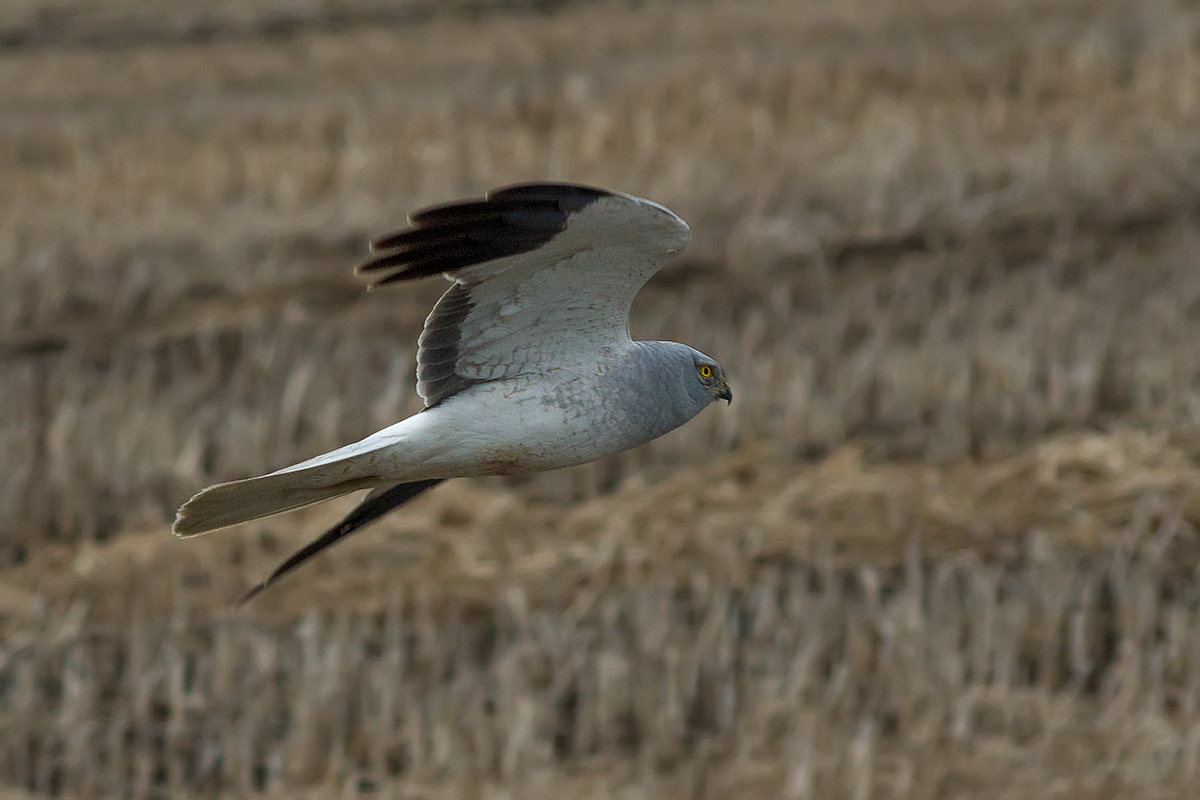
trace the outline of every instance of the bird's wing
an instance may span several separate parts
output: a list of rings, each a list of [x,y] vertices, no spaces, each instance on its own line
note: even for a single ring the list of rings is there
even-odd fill
[[[319,537],[291,555],[263,580],[245,593],[237,603],[240,607],[286,574],[337,542],[409,501],[425,491],[441,483],[441,479],[433,479],[376,487],[342,520]]]
[[[488,197],[424,209],[411,215],[409,228],[373,241],[372,249],[381,254],[358,269],[371,280],[371,287],[443,273],[454,282],[427,318],[418,347],[418,391],[429,408],[475,383],[542,373],[556,365],[577,364],[594,358],[605,346],[629,342],[628,317],[633,299],[645,282],[689,242],[688,226],[667,209],[641,198],[573,184],[536,183],[513,186],[491,192]]]

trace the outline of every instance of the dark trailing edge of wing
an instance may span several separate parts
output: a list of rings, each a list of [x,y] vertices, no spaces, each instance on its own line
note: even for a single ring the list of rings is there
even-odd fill
[[[485,199],[464,201],[422,209],[410,215],[411,227],[378,238],[371,243],[372,250],[382,254],[358,267],[358,273],[371,275],[371,287],[449,272],[534,250],[546,243],[566,227],[569,216],[601,197],[612,195],[605,190],[573,184],[533,183],[507,187],[490,192]]]
[[[460,355],[461,326],[474,307],[469,289],[461,284],[454,284],[445,293],[433,309],[418,341],[417,376],[422,395],[428,408],[436,405],[447,398],[480,381],[476,379],[463,377],[455,371]]]
[[[399,484],[385,489],[381,487],[371,491],[362,502],[338,523],[316,539],[296,552],[282,563],[265,579],[245,593],[236,604],[239,608],[270,586],[283,576],[328,547],[440,483],[441,478]]]

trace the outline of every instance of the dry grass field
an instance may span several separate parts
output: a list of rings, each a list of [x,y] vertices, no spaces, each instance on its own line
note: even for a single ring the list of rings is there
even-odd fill
[[[853,798],[1178,798],[1194,794],[1200,770],[1200,5],[1182,0],[593,0],[368,0],[169,3],[164,0],[0,1],[0,798]],[[315,561],[239,612],[229,606],[239,593],[347,508],[339,502],[186,542],[167,534],[172,509],[202,485],[279,467],[366,434],[414,410],[414,339],[441,283],[366,295],[350,272],[367,241],[422,205],[539,177],[605,185],[662,201],[692,223],[694,244],[646,289],[633,310],[636,337],[686,340],[726,364],[737,399],[647,447],[594,465],[523,479],[451,482]]]

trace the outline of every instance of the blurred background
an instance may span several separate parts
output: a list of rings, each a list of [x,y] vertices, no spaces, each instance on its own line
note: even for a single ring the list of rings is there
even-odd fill
[[[1183,797],[1200,781],[1200,434],[1200,6],[1191,0],[286,0],[179,2],[161,0],[0,0],[0,798],[465,797],[786,798]],[[599,463],[530,478],[450,482],[334,549],[236,613],[235,597],[354,504],[352,498],[184,542],[167,532],[176,505],[207,484],[272,470],[363,436],[415,411],[415,336],[445,284],[436,280],[367,295],[351,272],[369,237],[399,226],[413,209],[537,178],[596,184],[660,201],[691,223],[694,243],[638,296],[633,335],[686,341],[725,364],[737,399],[647,447]]]

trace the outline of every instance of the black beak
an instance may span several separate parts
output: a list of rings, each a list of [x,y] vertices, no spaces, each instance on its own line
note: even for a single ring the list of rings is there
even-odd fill
[[[731,404],[732,400],[732,392],[727,383],[716,393],[716,397],[726,401],[727,405]]]

